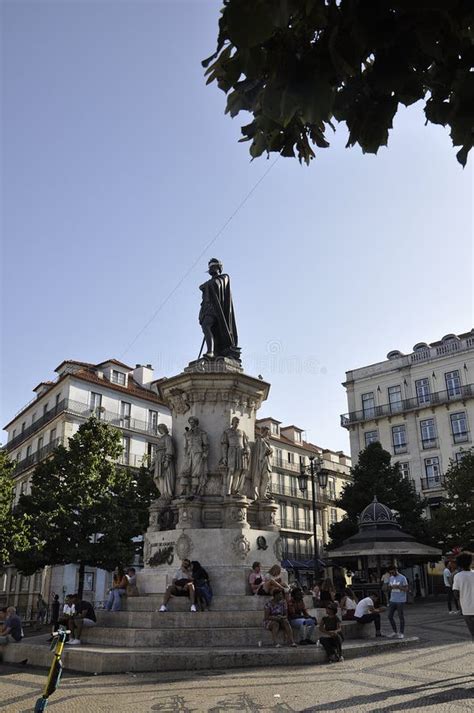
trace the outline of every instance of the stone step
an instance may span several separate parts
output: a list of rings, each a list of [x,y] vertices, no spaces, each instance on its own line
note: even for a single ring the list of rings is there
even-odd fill
[[[217,595],[213,597],[211,605],[211,610],[216,611],[261,611],[269,598],[265,596],[239,595]],[[122,610],[129,611],[157,611],[161,606],[163,599],[163,594],[152,594],[154,595],[124,598],[122,600]],[[170,611],[189,611],[190,603],[188,597],[172,597],[169,603],[169,607]]]
[[[116,637],[122,637],[123,642],[131,638],[125,635],[127,631],[138,631],[137,636],[145,635],[147,630],[163,633],[162,641],[166,644],[171,635],[174,644],[178,646],[185,645],[177,642],[176,633],[181,631],[184,637],[188,637],[188,643],[196,637],[207,637],[209,631],[224,632],[233,641],[240,636],[242,631],[254,630],[267,633],[264,629],[262,612],[170,612],[163,613],[139,612],[115,612],[97,611],[98,626],[93,629],[84,630],[84,638],[88,641],[99,641],[99,636],[104,636],[103,642],[109,644],[110,632],[118,631],[114,638],[113,645],[122,643]],[[361,626],[355,622],[342,622],[344,638],[368,638],[374,635],[374,625]],[[262,635],[253,636],[255,644],[262,639]],[[135,645],[154,645],[152,644],[141,644],[138,639]],[[196,645],[201,645],[203,641],[199,640]],[[89,633],[94,637],[89,640]]]
[[[267,647],[214,648],[209,647],[178,649],[173,648],[113,647],[101,645],[82,644],[65,648],[63,659],[64,668],[73,671],[102,674],[155,671],[207,670],[272,666],[312,665],[325,662],[325,654],[321,647],[311,646],[291,648],[285,646],[281,648]],[[45,641],[45,636],[29,638],[19,644],[9,644],[3,647],[3,662],[8,663],[18,663],[26,660],[29,665],[49,668],[53,655]],[[418,637],[408,637],[404,640],[388,639],[355,640],[344,643],[343,651],[346,659],[357,657],[419,642]]]

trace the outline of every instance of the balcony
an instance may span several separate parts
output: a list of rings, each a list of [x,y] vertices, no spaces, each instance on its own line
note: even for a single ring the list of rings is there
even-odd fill
[[[375,406],[358,411],[348,413],[341,415],[341,426],[348,428],[355,424],[380,418],[390,417],[399,414],[431,407],[437,405],[451,403],[457,401],[463,401],[474,397],[474,384],[470,384],[451,389],[402,400],[402,401],[395,404],[387,404]]]
[[[435,449],[439,447],[439,442],[437,437],[433,437],[435,438],[422,438],[421,441],[422,449],[424,450]]]
[[[64,446],[64,439],[60,438],[53,439],[53,441],[39,449],[22,460],[16,462],[13,474],[15,476],[22,472],[23,472],[36,465],[42,460],[58,446],[62,443]]]
[[[441,474],[437,475],[429,476],[425,478],[421,478],[421,487],[423,491],[444,490],[444,484],[445,482],[444,475]]]
[[[287,471],[299,474],[300,472],[300,464],[294,463],[289,462],[281,460],[273,460],[272,465],[273,469]]]
[[[469,431],[461,431],[463,432],[459,432],[453,433],[453,441],[455,444],[467,442],[471,440],[470,433]]]
[[[101,407],[93,409],[87,404],[69,399],[64,399],[56,405],[6,444],[7,449],[9,452],[33,434],[40,430],[57,416],[62,413],[69,413],[84,419],[88,418],[94,413],[101,420],[109,424],[125,430],[136,431],[152,436],[157,436],[157,427],[147,422],[123,416],[114,412],[108,411]]]
[[[306,522],[302,519],[301,521],[287,518],[287,519],[279,523],[280,529],[283,530],[298,531],[302,531],[312,534],[312,526],[310,522]]]
[[[270,490],[272,494],[296,498],[300,500],[311,501],[312,499],[311,490],[307,490],[304,494],[298,489],[276,483],[270,485]],[[324,491],[318,487],[316,493],[316,502],[326,504],[334,504],[337,495],[332,491]]]

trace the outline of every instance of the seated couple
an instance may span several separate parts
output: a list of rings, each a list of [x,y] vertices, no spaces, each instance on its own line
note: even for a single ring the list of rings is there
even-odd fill
[[[185,596],[189,597],[191,603],[190,612],[197,612],[197,604],[201,611],[209,610],[213,595],[208,575],[205,569],[196,561],[191,561],[188,559],[183,559],[181,563],[181,567],[176,573],[171,585],[167,588],[159,611],[164,612],[168,611],[168,602],[172,596]]]
[[[271,600],[264,605],[264,627],[271,632],[273,643],[277,648],[281,646],[277,641],[278,632],[282,631],[287,644],[293,647],[297,645],[294,640],[294,632],[298,637],[299,645],[315,644],[314,637],[315,619],[309,616],[304,604],[302,591],[298,589],[293,591],[287,603],[283,589],[273,589]]]
[[[282,580],[282,570],[280,566],[276,564],[271,567],[267,574],[263,575],[261,572],[261,566],[260,562],[254,562],[252,566],[252,571],[249,576],[249,584],[252,594],[271,596],[274,590],[278,589],[284,592],[288,592],[288,588]]]

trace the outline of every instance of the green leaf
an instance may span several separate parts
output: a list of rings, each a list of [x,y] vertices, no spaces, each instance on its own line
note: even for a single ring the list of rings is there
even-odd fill
[[[270,38],[276,29],[275,19],[271,4],[260,0],[241,0],[230,4],[225,8],[224,13],[229,38],[234,45],[238,47],[249,48],[261,44]]]

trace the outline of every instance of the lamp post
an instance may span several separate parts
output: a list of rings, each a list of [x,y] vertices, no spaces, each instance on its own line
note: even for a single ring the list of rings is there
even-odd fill
[[[317,520],[316,497],[316,478],[321,489],[326,489],[328,481],[328,471],[323,468],[323,457],[313,455],[309,457],[310,464],[307,466],[303,463],[300,464],[300,474],[298,477],[299,490],[304,494],[307,490],[309,477],[311,479],[312,489],[313,534],[314,544],[313,557],[314,583],[315,585],[318,577],[318,561],[319,557],[317,535]]]

